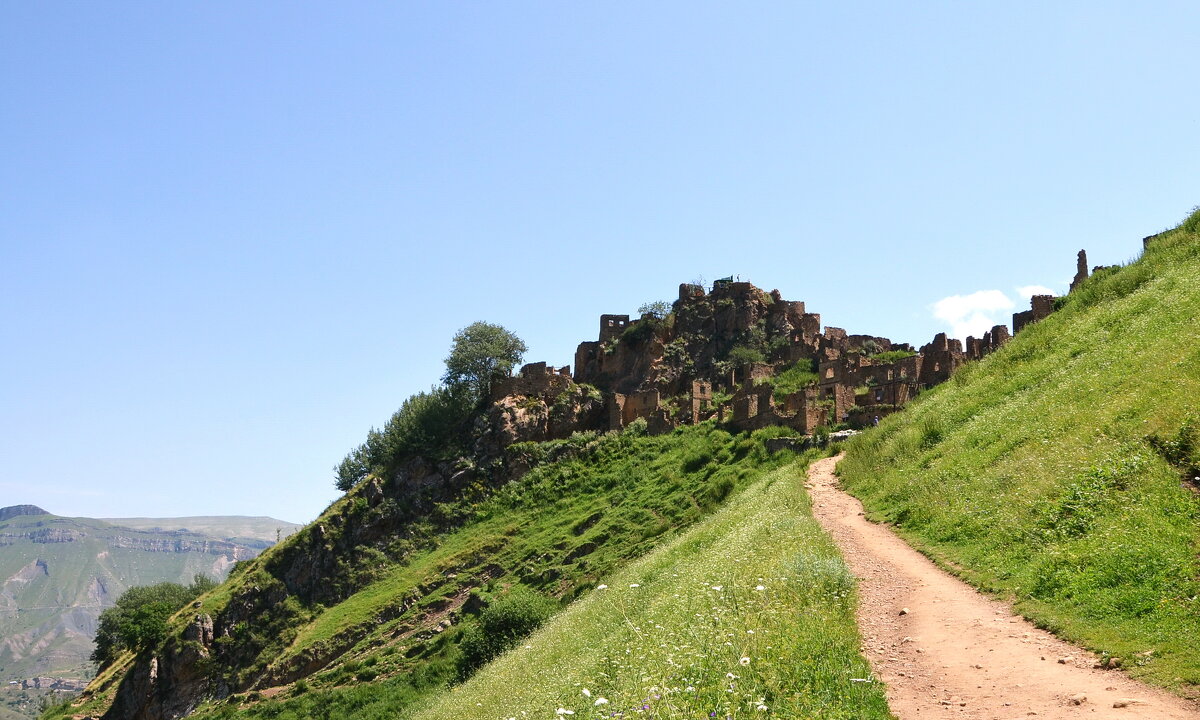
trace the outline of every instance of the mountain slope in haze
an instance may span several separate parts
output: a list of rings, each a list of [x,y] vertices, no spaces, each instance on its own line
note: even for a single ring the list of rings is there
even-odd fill
[[[1200,214],[1198,210],[1177,229],[1147,239],[1142,257],[1127,266],[1101,269],[1059,302],[1060,310],[1023,330],[1000,352],[959,370],[952,381],[927,393],[904,412],[854,440],[840,469],[846,487],[862,499],[872,516],[892,522],[914,543],[979,586],[1015,600],[1021,612],[1065,636],[1093,648],[1136,675],[1194,697],[1200,694],[1200,403]]]
[[[33,505],[0,508],[0,679],[9,694],[19,688],[46,691],[55,680],[60,688],[82,687],[94,671],[88,659],[100,611],[112,605],[127,587],[169,581],[187,584],[197,573],[223,579],[234,562],[252,558],[271,543],[259,538],[241,542],[184,530],[152,531],[118,526],[98,519],[57,517]],[[266,525],[234,518],[227,526],[241,533],[250,531],[267,534]],[[169,527],[174,521],[153,519],[147,522]],[[272,521],[279,528],[291,524]]]
[[[187,516],[171,518],[103,518],[102,521],[112,525],[147,531],[160,532],[186,531],[251,546],[261,542],[263,549],[296,532],[302,525],[264,516]]]

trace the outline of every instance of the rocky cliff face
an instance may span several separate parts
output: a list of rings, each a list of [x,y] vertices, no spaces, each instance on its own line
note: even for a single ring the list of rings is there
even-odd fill
[[[778,291],[766,292],[747,282],[720,283],[707,293],[701,287],[683,284],[671,316],[665,320],[648,316],[632,322],[618,336],[601,330],[601,340],[581,344],[576,356],[575,381],[594,385],[602,390],[626,394],[653,389],[668,395],[685,392],[694,380],[724,383],[737,362],[730,362],[730,352],[740,346],[781,362],[816,358],[821,348],[820,315],[806,313],[804,303],[783,300]]]

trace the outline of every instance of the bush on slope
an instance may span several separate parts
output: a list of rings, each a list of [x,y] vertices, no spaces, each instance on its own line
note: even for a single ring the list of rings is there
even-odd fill
[[[1019,610],[1058,633],[1123,661],[1133,674],[1195,696],[1200,678],[1200,606],[1200,498],[1187,478],[1198,465],[1195,425],[1200,410],[1200,237],[1196,233],[1199,211],[1180,228],[1155,238],[1140,260],[1128,266],[1100,271],[1067,297],[1061,310],[1022,331],[1005,348],[980,362],[964,366],[951,381],[853,441],[839,470],[846,486],[862,499],[873,517],[895,523],[910,540],[981,587],[1015,599]]]

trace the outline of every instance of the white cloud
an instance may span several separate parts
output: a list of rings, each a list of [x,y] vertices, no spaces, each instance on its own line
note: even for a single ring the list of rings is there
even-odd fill
[[[1027,300],[1036,295],[1056,295],[1057,293],[1053,290],[1044,286],[1038,285],[1021,286],[1016,288],[1019,299]]]
[[[1008,318],[999,315],[1012,310],[1014,303],[1006,294],[998,290],[982,290],[966,295],[955,295],[944,298],[934,303],[931,307],[934,317],[948,325],[948,335],[962,339],[968,336],[980,337],[995,325],[1007,322]]]

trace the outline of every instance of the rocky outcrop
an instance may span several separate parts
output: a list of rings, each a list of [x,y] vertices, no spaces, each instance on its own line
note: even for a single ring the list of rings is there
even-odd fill
[[[229,556],[237,560],[244,559],[257,554],[240,545],[225,541],[213,539],[182,531],[175,531],[162,538],[160,533],[153,536],[149,535],[124,534],[115,536],[110,541],[113,547],[133,549],[146,552],[183,553],[188,552]]]
[[[493,393],[494,401],[482,419],[475,450],[476,458],[501,457],[504,448],[520,442],[543,441],[565,438],[578,431],[605,429],[607,414],[602,396],[594,387],[576,384],[565,370],[556,371],[547,369],[544,362],[525,365],[516,377],[499,384]]]
[[[0,523],[15,517],[27,515],[48,515],[49,513],[39,507],[32,505],[17,505],[0,508]]]
[[[145,653],[126,674],[118,690],[112,706],[103,717],[130,720],[173,720],[189,715],[204,697],[214,689],[211,676],[206,671],[206,660],[211,658],[214,644],[213,619],[207,615],[196,615],[180,637],[170,640],[161,653],[154,655]]]

